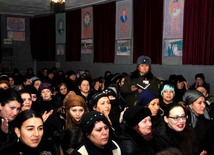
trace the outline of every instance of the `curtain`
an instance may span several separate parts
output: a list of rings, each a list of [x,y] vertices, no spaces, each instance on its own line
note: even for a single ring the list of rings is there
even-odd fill
[[[2,43],[0,43],[0,63],[2,63]],[[1,28],[1,23],[0,26],[0,38],[2,38],[1,33],[2,29]],[[0,17],[0,24],[1,22],[1,15]]]
[[[204,65],[214,65],[214,1],[212,0],[185,0],[184,11],[184,18],[183,39],[183,64]]]
[[[114,62],[115,40],[115,33],[116,13],[116,5],[117,4],[114,2],[109,3],[100,5],[96,5],[93,7],[94,19],[94,62],[112,63]]]
[[[162,45],[163,25],[163,11],[164,9],[163,0],[151,1],[153,0],[133,0],[133,29],[134,27],[133,36],[134,40],[133,51],[133,62],[136,62],[137,58],[141,55],[146,55],[151,57],[153,65],[154,64],[161,64],[162,58]]]
[[[79,10],[74,10],[67,12],[66,13],[66,49],[65,56],[66,61],[80,61],[81,55],[81,9],[77,9]]]
[[[36,59],[40,61],[55,61],[55,49],[56,51],[55,42],[55,15],[50,15],[48,16],[39,17],[31,18],[30,21],[30,30],[31,40],[30,38],[31,46],[31,54],[33,59]]]

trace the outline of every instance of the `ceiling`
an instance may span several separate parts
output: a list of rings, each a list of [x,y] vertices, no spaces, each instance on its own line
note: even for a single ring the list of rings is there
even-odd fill
[[[53,13],[50,8],[50,1],[52,0],[0,0],[0,14],[20,15],[23,16],[35,16],[40,15]],[[75,8],[82,7],[90,5],[102,3],[112,1],[110,0],[65,0],[65,10],[69,10]]]

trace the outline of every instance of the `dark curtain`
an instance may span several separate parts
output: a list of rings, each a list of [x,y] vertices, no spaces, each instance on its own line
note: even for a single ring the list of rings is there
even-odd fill
[[[31,40],[30,38],[31,46],[31,50],[32,58],[35,59],[42,61],[55,61],[55,49],[56,51],[55,42],[55,15],[50,15],[48,16],[39,17],[31,18],[30,21],[30,30]]]
[[[0,42],[1,40],[0,47],[0,63],[2,63],[2,44],[3,40],[1,38],[2,38],[1,35],[1,30],[2,32],[1,27],[1,23],[0,25]],[[1,15],[0,17],[0,24],[1,22]]]
[[[112,63],[114,62],[115,40],[115,32],[116,12],[116,5],[117,4],[114,2],[109,3],[100,5],[97,5],[93,7],[94,19],[94,62]]]
[[[133,0],[133,25],[134,31],[133,38],[134,36],[133,55],[133,62],[135,63],[137,59],[140,55],[143,55],[150,56],[153,64],[161,64],[162,60],[162,43],[163,23],[163,12],[164,8],[163,4],[163,0],[151,1],[153,0]]]
[[[212,0],[185,0],[184,11],[184,18],[183,39],[183,64],[204,65],[214,65],[214,1]]]
[[[65,55],[66,57],[66,61],[80,61],[81,53],[81,9],[77,9],[79,10],[74,10],[67,12],[66,13],[66,51]]]

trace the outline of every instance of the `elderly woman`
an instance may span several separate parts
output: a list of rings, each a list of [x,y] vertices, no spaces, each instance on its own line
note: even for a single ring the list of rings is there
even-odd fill
[[[139,105],[135,105],[137,106],[129,107],[124,113],[123,118],[122,129],[123,131],[121,135],[119,135],[118,143],[121,149],[122,154],[125,155],[153,155],[154,151],[152,141],[152,130],[151,113],[150,109],[144,107]]]
[[[214,149],[212,144],[213,142],[214,134],[213,132],[214,128],[214,124],[213,119],[209,114],[206,107],[205,97],[204,96],[200,91],[196,90],[189,90],[187,91],[186,91],[183,97],[183,100],[188,109],[188,117],[187,121],[188,125],[192,127],[199,141],[201,150],[203,149],[207,150],[208,155],[209,154],[213,154],[214,153]]]
[[[85,140],[84,143],[72,152],[72,155],[99,155],[97,154],[102,155],[121,155],[121,151],[120,148],[117,143],[109,138],[109,130],[110,126],[109,122],[105,116],[101,113],[97,111],[92,111],[85,113],[82,118],[81,125],[81,126],[84,133]]]

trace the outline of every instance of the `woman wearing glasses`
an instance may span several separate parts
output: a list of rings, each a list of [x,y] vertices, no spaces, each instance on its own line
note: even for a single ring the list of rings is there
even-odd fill
[[[159,150],[164,149],[169,147],[173,147],[177,148],[181,151],[183,155],[194,155],[199,154],[198,142],[193,132],[190,127],[186,125],[187,119],[185,108],[182,104],[174,103],[170,103],[172,104],[169,104],[165,107],[163,124],[158,126],[154,129],[154,140],[156,148],[156,151],[161,151]],[[204,154],[200,155],[204,155],[206,154],[205,150],[204,152],[199,151]]]

